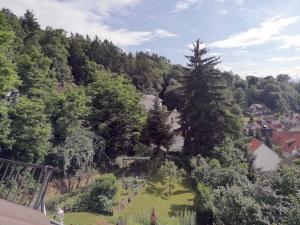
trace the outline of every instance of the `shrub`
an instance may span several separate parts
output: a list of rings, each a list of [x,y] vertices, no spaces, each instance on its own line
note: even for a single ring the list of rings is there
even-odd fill
[[[186,210],[185,211],[181,211],[181,212],[178,217],[179,223],[181,225],[196,225],[196,216],[195,212],[190,211]]]
[[[92,185],[88,200],[88,206],[89,210],[90,210],[97,213],[101,213],[108,214],[112,212],[112,209],[116,202],[116,196],[118,187],[116,177],[112,174],[107,174],[102,176],[95,180],[94,184]]]

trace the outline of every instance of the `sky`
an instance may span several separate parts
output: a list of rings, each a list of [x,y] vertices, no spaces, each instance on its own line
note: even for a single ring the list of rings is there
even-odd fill
[[[147,51],[168,57],[172,63],[185,65],[187,61],[184,56],[191,54],[189,49],[195,40],[200,39],[209,50],[209,55],[220,56],[222,62],[218,67],[222,70],[232,71],[244,77],[248,75],[264,76],[282,74],[288,74],[295,80],[300,80],[300,0],[295,0],[0,0],[0,6],[11,9],[17,16],[22,16],[26,9],[33,10],[42,27],[50,26],[54,28],[63,28],[69,33],[79,33],[93,37],[96,35],[103,39],[105,38],[112,41],[127,52]]]

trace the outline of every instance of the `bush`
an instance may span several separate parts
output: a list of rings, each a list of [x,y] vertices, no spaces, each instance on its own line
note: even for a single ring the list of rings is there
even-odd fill
[[[59,208],[63,208],[65,212],[69,211],[74,212],[86,211],[88,207],[88,192],[83,193],[79,193],[79,191],[78,191],[71,193],[60,196],[47,201],[46,206],[47,210],[51,213],[55,214]],[[80,190],[81,191],[85,192],[83,191],[85,190]]]
[[[88,208],[93,212],[99,213],[110,214],[112,211],[112,209],[116,202],[116,196],[118,188],[116,177],[112,174],[107,174],[102,176],[95,180],[94,184],[92,185],[88,200]]]
[[[196,216],[195,212],[190,212],[192,211],[184,210],[186,211],[181,211],[181,212],[177,218],[178,218],[179,222],[180,225],[196,225]]]

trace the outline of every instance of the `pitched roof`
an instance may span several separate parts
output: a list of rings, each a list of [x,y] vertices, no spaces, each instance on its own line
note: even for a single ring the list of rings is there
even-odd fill
[[[287,152],[291,153],[292,152],[298,148],[300,148],[300,132],[298,131],[273,131],[273,135],[271,139],[272,143],[273,144],[281,147],[281,150]]]
[[[258,148],[259,147],[264,143],[256,138],[252,138],[250,142],[248,143],[248,147],[251,149],[249,150],[256,151]]]
[[[152,109],[154,109],[154,104],[156,99],[158,98],[159,101],[162,102],[162,99],[159,98],[154,95],[143,95],[140,103],[141,103],[142,106],[148,111]]]

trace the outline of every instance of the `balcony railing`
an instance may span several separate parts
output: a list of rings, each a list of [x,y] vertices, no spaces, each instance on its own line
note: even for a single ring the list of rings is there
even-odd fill
[[[19,162],[0,158],[0,198],[4,199],[11,202],[29,207],[34,209],[39,210],[46,214],[45,204],[44,199],[48,183],[50,180],[52,173],[58,170],[50,166],[43,166],[32,164]]]

